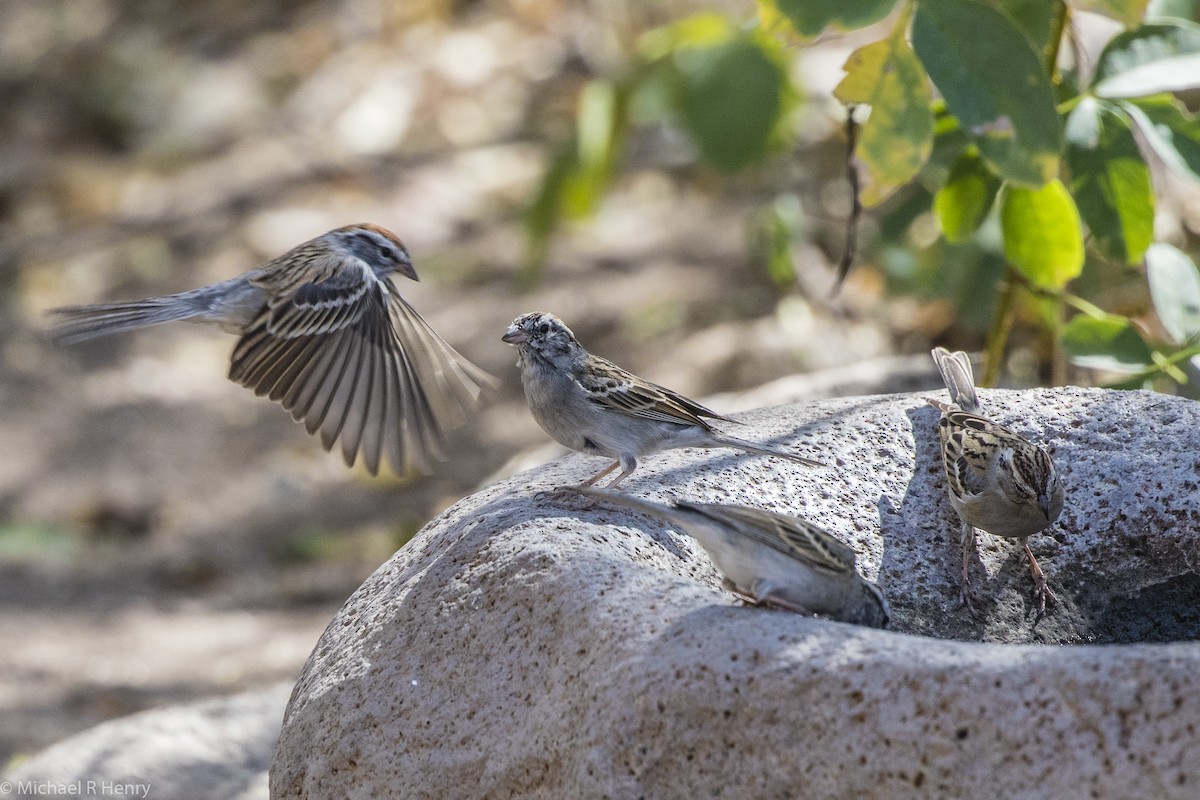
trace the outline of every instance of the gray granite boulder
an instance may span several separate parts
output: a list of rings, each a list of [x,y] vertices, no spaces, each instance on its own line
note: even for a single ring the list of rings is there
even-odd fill
[[[196,703],[150,710],[103,723],[51,746],[13,768],[0,782],[0,797],[33,798],[49,796],[75,798],[128,797],[170,800],[264,800],[267,796],[267,770],[274,752],[281,717],[291,686],[280,686]]]
[[[610,798],[1195,797],[1200,795],[1200,440],[1200,405],[1154,393],[1071,389],[983,393],[988,412],[1035,440],[1049,442],[1069,494],[1058,524],[1029,540],[1061,602],[1035,626],[1020,545],[981,533],[976,579],[983,614],[976,618],[957,604],[957,521],[945,495],[934,411],[920,394],[851,398],[777,407],[744,415],[737,435],[792,448],[830,463],[822,469],[727,451],[678,451],[648,459],[622,488],[642,496],[740,503],[807,515],[855,547],[864,574],[878,581],[892,604],[894,631],[879,631],[746,606],[725,591],[702,550],[687,537],[644,516],[543,493],[588,476],[600,462],[578,454],[500,482],[453,506],[369,578],[333,620],[310,657],[287,710],[271,780],[271,798]]]

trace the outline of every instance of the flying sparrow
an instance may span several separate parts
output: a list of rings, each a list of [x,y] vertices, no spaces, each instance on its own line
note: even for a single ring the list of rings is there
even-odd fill
[[[973,607],[969,584],[969,563],[976,546],[975,527],[999,536],[1020,539],[1027,555],[1034,584],[1039,617],[1056,598],[1027,543],[1027,537],[1050,526],[1058,518],[1064,503],[1064,489],[1047,450],[981,415],[969,358],[965,352],[952,353],[939,346],[931,352],[951,397],[952,406],[930,398],[928,402],[943,412],[939,422],[942,450],[951,504],[962,521],[961,541],[962,547],[961,598],[968,607]]]
[[[731,447],[762,455],[783,457],[811,465],[824,466],[818,461],[742,440],[716,431],[705,419],[734,422],[675,392],[642,379],[584,349],[567,326],[553,314],[532,312],[516,318],[501,339],[518,348],[523,387],[531,412],[541,427],[556,441],[576,451],[613,458],[614,462],[595,474],[582,485],[592,485],[618,467],[623,471],[607,485],[613,488],[635,471],[639,458],[670,449],[689,447]]]
[[[195,290],[137,301],[56,308],[55,339],[67,344],[134,328],[178,320],[215,324],[240,337],[231,357],[230,379],[280,403],[330,450],[340,438],[343,457],[351,466],[360,452],[369,473],[376,474],[384,453],[395,471],[402,473],[411,465],[425,471],[431,458],[441,458],[446,430],[464,422],[465,413],[477,405],[483,389],[496,381],[445,343],[402,297],[390,278],[395,273],[418,280],[407,248],[393,233],[369,223],[329,231],[235,278]]]
[[[877,585],[864,579],[856,569],[856,552],[827,532],[800,518],[737,505],[698,503],[677,500],[670,506],[603,489],[584,487],[563,489],[655,516],[683,530],[702,546],[723,575],[726,588],[750,599],[756,604],[804,614],[815,614],[839,621],[885,629],[889,624],[889,606]]]

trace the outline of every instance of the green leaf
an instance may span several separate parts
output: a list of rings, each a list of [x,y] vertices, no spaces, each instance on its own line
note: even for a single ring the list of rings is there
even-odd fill
[[[781,289],[795,285],[796,273],[792,255],[792,246],[803,226],[803,212],[798,195],[787,193],[779,196],[757,216],[754,226],[754,248],[765,265],[768,274],[774,284]]]
[[[1056,20],[1063,6],[1062,0],[994,0],[994,4],[1004,11],[1015,24],[1027,37],[1039,53],[1047,54],[1056,28]]]
[[[788,19],[799,35],[809,37],[819,34],[826,28],[831,26],[845,31],[863,27],[883,19],[891,10],[897,0],[758,0],[761,6],[778,11]]]
[[[1120,22],[1126,27],[1132,27],[1141,22],[1146,11],[1147,0],[1071,0],[1071,5],[1079,10],[1093,12],[1107,16]]]
[[[924,0],[919,4],[912,28],[913,47],[952,112],[976,142],[984,159],[1002,176],[1021,185],[1039,186],[1057,174],[1062,135],[1053,89],[1039,57],[1030,42],[1004,13],[974,0]]]
[[[1114,372],[1135,373],[1146,369],[1153,364],[1152,351],[1130,319],[1117,315],[1106,315],[1099,318],[1081,314],[1074,317],[1063,327],[1062,342],[1070,362],[1083,367]]]
[[[529,286],[537,282],[548,254],[549,244],[561,218],[564,192],[569,177],[577,167],[577,154],[575,148],[563,147],[552,159],[543,177],[534,200],[525,212],[523,219],[526,235],[525,251],[523,255],[522,282]]]
[[[522,281],[528,285],[536,282],[547,255],[550,241],[562,217],[577,219],[588,216],[595,211],[612,178],[620,152],[630,96],[627,87],[596,79],[585,86],[578,101],[575,142],[560,149],[551,160],[534,200],[523,216],[526,238]]]
[[[577,140],[579,147],[579,162],[589,168],[602,168],[611,163],[616,133],[620,126],[620,101],[618,89],[610,81],[594,80],[586,84],[581,94],[577,111]]]
[[[1136,97],[1200,87],[1200,28],[1193,24],[1178,22],[1150,24],[1117,35],[1106,45],[1097,62],[1092,91],[1096,96],[1110,98]]]
[[[49,561],[68,561],[79,556],[84,547],[81,538],[66,531],[45,527],[40,523],[31,523],[11,520],[7,520],[0,527],[0,563],[8,566],[27,562],[45,565]]]
[[[1116,381],[1103,383],[1103,388],[1114,390],[1128,391],[1139,390],[1154,390],[1154,373],[1137,372],[1131,377]]]
[[[968,149],[975,149],[970,139],[962,129],[957,119],[946,110],[944,101],[938,99],[933,102],[932,107],[934,114],[934,138],[931,153],[920,173],[920,182],[932,192],[943,186],[949,178],[952,168]]]
[[[1136,143],[1128,117],[1116,106],[1086,96],[1072,111],[1066,123],[1067,159],[1072,175],[1070,189],[1097,245],[1110,255],[1131,264],[1139,262],[1153,238],[1155,199],[1149,170]]]
[[[1006,256],[1023,275],[1036,286],[1052,289],[1061,288],[1081,273],[1084,259],[1084,249],[1079,215],[1070,194],[1059,180],[1055,179],[1036,189],[1008,186],[1004,191],[1001,206],[1001,222]]]
[[[934,209],[946,238],[950,242],[961,242],[969,238],[985,219],[994,202],[1001,183],[976,154],[969,153],[964,155],[955,163],[945,186],[935,194]]]
[[[1172,96],[1164,94],[1121,103],[1121,107],[1135,120],[1151,147],[1167,167],[1177,174],[1200,180],[1200,120],[1185,111],[1182,105]]]
[[[640,53],[645,61],[650,62],[666,57],[677,51],[687,47],[704,48],[714,47],[728,42],[739,35],[739,31],[726,16],[716,13],[698,13],[667,25],[652,29],[641,37],[638,44]]]
[[[761,160],[791,96],[785,66],[777,55],[766,51],[762,40],[744,37],[711,47],[681,47],[672,56],[678,75],[678,104],[685,126],[705,159],[720,170],[734,171]]]
[[[847,104],[863,103],[871,105],[871,112],[861,131],[855,153],[866,168],[867,182],[861,194],[862,203],[869,208],[876,205],[915,176],[930,155],[933,139],[933,115],[930,109],[932,95],[926,74],[905,39],[906,17],[900,20],[887,38],[867,45],[852,53],[844,67],[847,74],[834,90],[834,95]]]
[[[1147,6],[1145,16],[1148,19],[1167,17],[1173,17],[1186,20],[1194,20],[1200,12],[1200,2],[1196,0],[1150,0]]]
[[[1200,335],[1200,272],[1189,257],[1171,245],[1158,242],[1149,248],[1145,256],[1147,276],[1152,300],[1157,316],[1174,343],[1187,342]]]
[[[576,131],[576,157],[564,179],[561,211],[567,216],[576,219],[586,217],[594,212],[611,180],[616,164],[621,136],[624,125],[625,93],[609,81],[593,80],[585,86],[578,101]]]

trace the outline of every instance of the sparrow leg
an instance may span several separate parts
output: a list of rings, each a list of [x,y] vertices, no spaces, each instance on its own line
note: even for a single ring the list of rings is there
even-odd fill
[[[973,614],[977,612],[976,599],[970,587],[970,567],[971,557],[976,553],[976,537],[974,527],[964,521],[961,531],[960,539],[962,554],[961,563],[960,596],[961,603]]]
[[[581,486],[591,486],[617,468],[622,463],[618,460],[614,460],[613,462],[582,483]]]
[[[768,594],[768,595],[758,598],[756,604],[761,607],[774,609],[791,612],[805,616],[817,616],[811,610],[782,596]]]
[[[620,460],[616,460],[579,485],[583,487],[591,486],[623,464]],[[579,508],[583,510],[589,509],[595,507],[596,503],[593,499],[575,495],[576,499],[579,504]],[[608,484],[606,488],[611,488],[615,486],[629,474],[624,471]]]
[[[633,473],[637,466],[637,462],[636,457],[628,454],[622,454],[618,462],[611,467],[606,472],[614,468],[619,464],[622,468],[622,472],[604,488],[610,489],[614,488]]]
[[[723,589],[737,596],[743,605],[756,606],[760,605],[760,601],[755,595],[752,590],[747,590],[740,587],[727,577],[722,577],[721,585]]]
[[[595,508],[595,500],[585,497],[581,494],[574,494],[568,490],[575,487],[566,486],[559,486],[547,491],[537,493],[536,497],[549,497],[559,500],[564,500],[573,509],[584,511]],[[620,461],[615,461],[579,485],[581,486],[591,486],[620,465]]]
[[[605,488],[610,489],[614,488],[629,476],[633,471],[622,471],[619,475],[608,484],[607,484]]]
[[[1053,605],[1057,603],[1057,598],[1048,585],[1046,577],[1037,562],[1026,540],[1023,542],[1025,551],[1029,561],[1031,574],[1034,584],[1034,595],[1038,605],[1038,612],[1036,620],[1040,620],[1048,605]]]

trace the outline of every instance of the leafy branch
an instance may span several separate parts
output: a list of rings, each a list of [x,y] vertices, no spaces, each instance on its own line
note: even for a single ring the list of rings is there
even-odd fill
[[[1192,356],[1200,326],[1200,272],[1183,252],[1153,240],[1156,199],[1148,157],[1176,174],[1200,181],[1200,123],[1172,93],[1200,87],[1200,26],[1183,19],[1148,15],[1146,0],[761,0],[758,25],[739,26],[716,14],[699,14],[645,34],[627,72],[620,79],[592,81],[581,94],[575,139],[550,168],[528,219],[531,270],[538,269],[558,219],[591,213],[615,176],[628,129],[642,125],[673,125],[691,140],[698,160],[722,174],[746,170],[796,141],[791,112],[802,96],[791,77],[787,47],[832,30],[850,30],[889,20],[887,34],[851,53],[834,95],[849,107],[864,106],[871,110],[851,144],[855,162],[855,204],[889,214],[900,206],[909,220],[928,212],[940,226],[946,249],[998,239],[1004,270],[989,327],[985,383],[997,380],[1014,324],[1034,325],[1076,366],[1129,376],[1120,385],[1148,384],[1163,377],[1183,383],[1189,376],[1176,365]],[[1160,326],[1138,325],[1133,318],[1102,310],[1068,286],[1096,287],[1113,278],[1113,269],[1145,280]],[[1104,14],[1124,26],[1102,49],[1088,75],[1062,57],[1063,42],[1073,40],[1072,19],[1079,12]],[[786,274],[789,203],[772,204],[768,262],[775,277]],[[981,303],[978,296],[962,298],[961,304]],[[1036,313],[1018,313],[1032,301]]]

